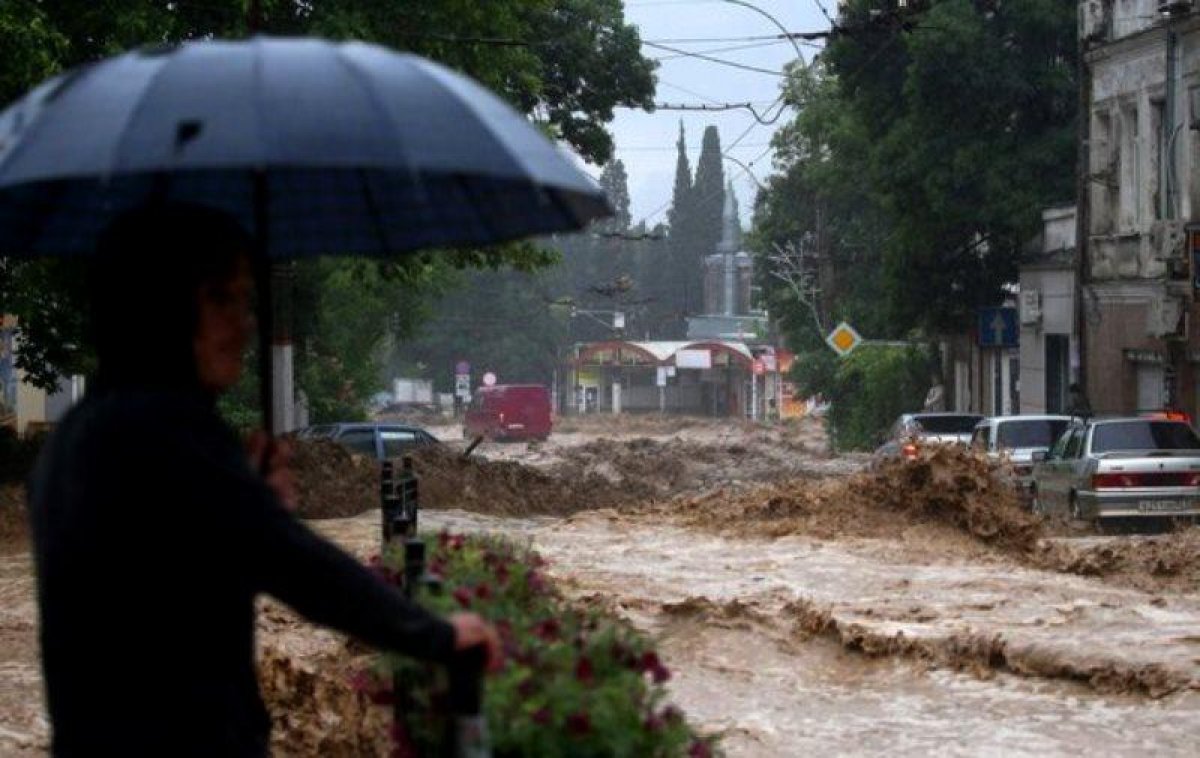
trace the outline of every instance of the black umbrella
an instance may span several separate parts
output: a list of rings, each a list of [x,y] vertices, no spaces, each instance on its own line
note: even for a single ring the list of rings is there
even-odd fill
[[[528,121],[479,84],[427,60],[367,44],[305,39],[256,38],[246,41],[207,41],[131,52],[79,68],[45,82],[0,114],[0,256],[89,255],[103,229],[120,213],[154,202],[192,202],[227,211],[255,236],[263,262],[328,254],[381,256],[430,247],[488,244],[530,235],[577,229],[610,212],[602,191]],[[269,318],[261,318],[260,329],[270,334]]]

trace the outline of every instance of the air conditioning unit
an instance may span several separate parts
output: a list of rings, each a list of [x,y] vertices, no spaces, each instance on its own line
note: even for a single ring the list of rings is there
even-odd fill
[[[1179,220],[1162,220],[1153,223],[1150,230],[1150,239],[1151,255],[1166,263],[1176,259],[1185,259],[1186,230],[1187,222]]]
[[[1185,301],[1179,298],[1171,296],[1164,291],[1163,296],[1150,300],[1147,315],[1147,332],[1148,336],[1171,340],[1186,339],[1187,335],[1187,309]]]
[[[1023,289],[1020,294],[1020,317],[1022,325],[1030,325],[1039,324],[1042,320],[1041,297],[1041,291],[1034,289]]]

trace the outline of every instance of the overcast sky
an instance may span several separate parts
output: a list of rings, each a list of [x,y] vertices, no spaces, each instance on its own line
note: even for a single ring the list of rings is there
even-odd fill
[[[722,148],[750,167],[760,179],[771,173],[770,136],[793,115],[790,110],[773,126],[758,125],[751,114],[741,109],[721,113],[619,110],[611,127],[615,140],[617,157],[625,163],[629,176],[633,222],[645,219],[651,224],[665,220],[673,185],[679,122],[683,121],[693,172],[705,126],[716,125],[720,132]],[[656,43],[776,72],[795,57],[794,47],[785,40],[744,40],[781,33],[779,28],[756,11],[722,0],[625,0],[626,21],[639,27],[643,43]],[[643,55],[659,60],[657,103],[751,102],[761,114],[780,96],[781,77],[739,69],[691,57],[677,57],[675,53],[644,44]],[[790,31],[824,30],[830,26],[815,0],[746,0],[774,17]],[[744,225],[748,226],[757,185],[735,163],[724,161],[725,177],[733,179]],[[800,46],[807,62],[819,48]],[[831,14],[835,12],[836,0],[820,0]],[[745,50],[721,50],[754,45]],[[704,42],[670,41],[712,39]]]

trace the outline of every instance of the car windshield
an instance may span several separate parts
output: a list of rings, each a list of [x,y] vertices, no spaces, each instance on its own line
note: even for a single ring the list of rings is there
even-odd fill
[[[937,435],[946,434],[970,435],[982,417],[974,415],[948,415],[946,416],[917,416],[913,420],[922,432]]]
[[[1019,448],[1043,448],[1048,449],[1067,427],[1068,423],[1067,419],[1029,419],[1002,422],[999,426],[998,441],[998,447],[1010,449]]]
[[[1111,423],[1097,425],[1093,434],[1092,451],[1096,453],[1137,450],[1159,450],[1200,449],[1200,440],[1187,424],[1177,422],[1159,421],[1127,421],[1129,422]]]

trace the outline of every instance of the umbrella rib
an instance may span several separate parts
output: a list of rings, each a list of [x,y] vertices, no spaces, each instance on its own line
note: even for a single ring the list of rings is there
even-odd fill
[[[378,204],[371,188],[368,172],[365,168],[360,168],[355,172],[358,174],[368,212],[373,221],[380,247],[380,255],[386,255],[390,249],[387,231],[384,225]]]
[[[111,153],[105,180],[117,173],[117,163],[124,150],[129,137],[131,126],[141,114],[149,101],[149,93],[160,75],[171,60],[175,60],[175,56],[156,56],[147,58],[148,64],[156,67],[155,72],[147,78],[146,83],[136,100],[119,132],[120,136],[114,145]],[[135,56],[136,52],[127,55]]]
[[[350,77],[356,81],[381,118],[387,125],[387,130],[390,135],[396,135],[402,132],[394,120],[390,112],[384,105],[369,77],[356,66],[353,60],[344,56],[344,46],[338,46],[335,50],[334,59],[349,73]],[[415,184],[420,185],[419,177],[421,172],[416,171],[403,143],[398,140],[389,140],[388,144],[394,147],[400,154],[402,165],[407,166]]]

